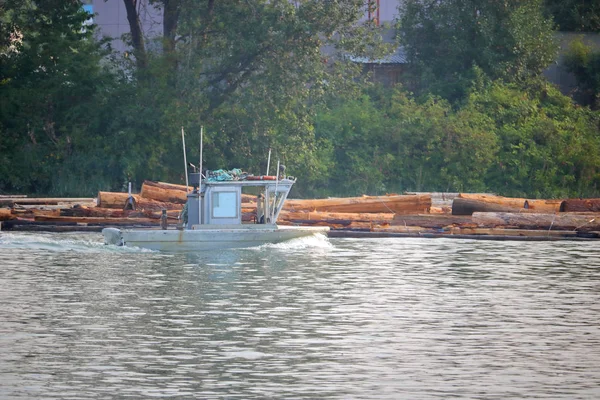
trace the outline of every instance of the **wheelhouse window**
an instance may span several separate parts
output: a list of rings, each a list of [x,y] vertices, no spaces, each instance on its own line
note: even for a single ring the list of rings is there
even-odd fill
[[[238,218],[238,211],[237,192],[218,191],[220,192],[212,192],[212,218]]]

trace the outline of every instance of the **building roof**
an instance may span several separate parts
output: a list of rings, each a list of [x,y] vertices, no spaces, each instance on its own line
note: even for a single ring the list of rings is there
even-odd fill
[[[378,59],[371,59],[367,57],[350,56],[349,59],[355,63],[368,64],[407,64],[407,59],[405,51],[403,47],[399,46],[394,53],[390,54]]]

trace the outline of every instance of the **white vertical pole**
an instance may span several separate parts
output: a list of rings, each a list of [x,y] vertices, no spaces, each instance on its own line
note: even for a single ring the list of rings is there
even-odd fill
[[[198,197],[198,201],[199,207],[198,212],[199,220],[199,224],[202,224],[202,201],[201,192],[202,182],[201,184],[202,178],[202,174],[203,152],[203,126],[201,126],[200,137],[200,149],[199,172],[199,176]]]
[[[277,192],[278,186],[279,176],[280,160],[278,160],[276,174],[275,192],[274,196],[272,212],[271,217],[271,223],[275,223],[274,219],[277,206],[277,196],[278,190]]]
[[[266,172],[266,176],[270,175],[269,174],[269,171],[271,155],[271,148],[269,148],[268,157],[267,167]]]
[[[184,129],[182,126],[181,130],[183,147],[184,162],[185,170],[186,194],[188,191],[188,172],[187,167],[186,150],[184,133]]]

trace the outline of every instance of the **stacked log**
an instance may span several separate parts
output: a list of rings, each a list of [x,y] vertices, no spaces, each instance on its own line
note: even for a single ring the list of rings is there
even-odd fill
[[[277,221],[282,225],[328,226],[334,231],[351,234],[371,234],[375,237],[389,236],[496,238],[510,239],[553,240],[564,238],[595,238],[600,236],[600,213],[589,213],[589,211],[600,211],[600,199],[548,200],[533,200],[521,198],[510,198],[486,194],[449,193],[445,194],[417,193],[406,195],[369,196],[322,199],[287,199]],[[123,209],[131,195],[125,193],[99,192],[95,204],[89,198],[69,199],[32,199],[22,196],[0,197],[0,204],[6,204],[9,208],[0,208],[0,220],[9,230],[12,226],[23,225],[29,230],[51,229],[57,231],[92,230],[106,226],[158,226],[163,210],[167,210],[168,219],[172,225],[176,223],[191,187],[161,182],[144,181],[140,194],[131,194],[137,208],[133,210]],[[256,222],[256,195],[242,194],[242,222],[247,223]]]
[[[435,229],[440,229],[451,226],[474,226],[470,216],[439,215],[437,214],[420,214],[416,215],[396,215],[391,223],[392,226],[414,226]]]
[[[58,205],[71,206],[77,204],[93,204],[96,200],[92,198],[31,198],[20,196],[6,196],[1,198],[0,199],[0,207],[13,207],[17,205],[33,205],[37,206],[48,205]]]
[[[14,219],[17,217],[12,214],[12,210],[9,208],[0,208],[0,221],[5,221],[9,220]]]
[[[294,211],[282,210],[279,216],[279,218],[290,221],[296,221],[300,220],[305,221],[334,221],[339,220],[358,221],[365,222],[369,221],[373,222],[388,223],[393,220],[395,214],[391,213],[339,213],[312,211]]]
[[[567,230],[535,230],[527,229],[505,228],[483,228],[461,227],[453,227],[448,230],[447,233],[453,235],[470,235],[493,236],[516,237],[575,237],[579,236],[577,231]]]
[[[136,194],[132,194],[131,196],[134,200],[136,209],[144,210],[159,211],[163,209],[170,210],[180,210],[184,207],[182,203],[171,203],[152,200],[148,199]],[[124,209],[130,196],[130,194],[118,192],[101,192],[98,193],[97,202],[97,206],[103,208],[111,208]]]
[[[458,197],[453,200],[452,211],[452,215],[471,215],[475,212],[508,212],[531,213],[548,213],[560,211],[562,200],[532,200],[521,198],[511,198],[499,196],[489,195],[465,194],[461,193]]]
[[[562,200],[526,200],[524,204],[524,208],[530,212],[539,213],[552,213],[561,211],[560,209],[563,202]]]
[[[91,225],[152,225],[156,226],[158,224],[156,219],[150,218],[125,218],[103,217],[63,217],[43,216],[35,217],[34,221],[61,223],[73,223]]]
[[[429,212],[431,205],[431,195],[391,195],[389,196],[368,196],[344,198],[313,199],[307,200],[296,200],[288,199],[284,204],[284,209],[291,211],[315,211],[345,213],[384,213],[407,214],[425,213]]]
[[[392,233],[406,233],[410,234],[419,233],[428,233],[436,231],[431,228],[424,227],[418,226],[404,226],[396,225],[394,226],[376,226],[371,229],[372,232],[376,232],[385,233],[383,232]]]
[[[458,197],[453,200],[452,209],[452,215],[471,215],[475,212],[519,212],[524,210],[524,206],[526,199],[518,198],[510,198],[499,196],[490,195],[468,194],[461,193]]]
[[[58,210],[61,212],[56,216],[67,217],[91,217],[114,218],[149,218],[159,220],[162,215],[162,211],[140,210],[126,210],[110,208],[92,207],[74,207],[74,208]],[[168,218],[177,219],[181,211],[179,210],[167,210],[167,214]]]
[[[589,199],[568,199],[561,202],[559,209],[562,212],[600,212],[600,199],[596,198]]]
[[[519,229],[546,230],[566,230],[587,232],[600,230],[600,213],[580,213],[538,214],[509,213],[477,212],[472,215],[473,224],[474,223],[481,227],[511,227]]]
[[[187,197],[186,187],[182,185],[181,189],[169,185],[148,181],[144,181],[141,189],[140,196],[143,198],[166,203],[185,204]]]

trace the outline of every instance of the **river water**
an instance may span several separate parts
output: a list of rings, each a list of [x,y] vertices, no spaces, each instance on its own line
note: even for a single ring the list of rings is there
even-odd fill
[[[248,249],[181,254],[170,254],[102,245],[101,234],[0,233],[0,399],[198,398],[205,399],[600,399],[600,242],[507,242],[404,238],[376,239],[329,239],[317,237]]]

